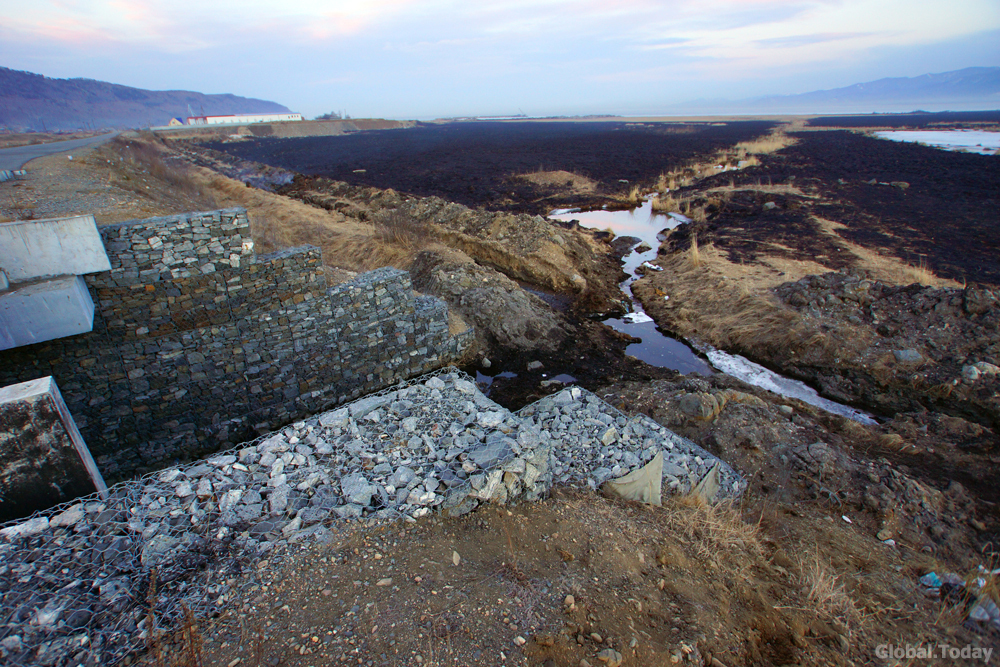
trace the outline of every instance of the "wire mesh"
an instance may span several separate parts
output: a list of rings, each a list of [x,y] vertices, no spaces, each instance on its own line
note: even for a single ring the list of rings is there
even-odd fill
[[[186,617],[211,618],[261,584],[264,556],[272,566],[291,555],[294,546],[331,540],[340,520],[356,518],[371,523],[416,519],[436,509],[461,514],[485,500],[504,502],[522,496],[535,499],[551,487],[553,466],[566,479],[594,483],[594,471],[607,458],[599,441],[612,423],[620,431],[621,447],[606,474],[632,469],[648,460],[657,447],[692,446],[711,465],[712,456],[642,416],[630,419],[585,390],[573,387],[513,414],[484,396],[467,375],[450,366],[410,380],[196,462],[159,471],[112,487],[105,498],[92,495],[0,527],[0,656],[5,664],[55,666],[113,664],[182,624]]]

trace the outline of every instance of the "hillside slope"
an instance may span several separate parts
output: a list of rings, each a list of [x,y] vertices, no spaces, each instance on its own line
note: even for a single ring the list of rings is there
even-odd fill
[[[190,91],[152,91],[88,79],[54,79],[37,74],[0,67],[0,126],[16,130],[66,130],[104,128],[133,128],[166,125],[172,117],[185,117],[189,115],[189,107],[199,114],[216,115],[242,113],[280,113],[290,111],[286,107],[274,102],[225,94],[208,95]]]
[[[845,108],[892,105],[914,105],[919,106],[934,103],[942,103],[957,108],[997,108],[1000,104],[1000,67],[974,67],[950,72],[928,74],[910,78],[904,77],[886,78],[835,89],[814,91],[797,95],[764,97],[750,102],[763,107],[776,107],[791,109],[803,108],[839,110]]]

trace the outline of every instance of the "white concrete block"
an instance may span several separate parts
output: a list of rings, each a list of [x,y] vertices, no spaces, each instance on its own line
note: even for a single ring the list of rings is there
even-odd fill
[[[0,349],[7,349],[92,331],[94,318],[94,304],[82,276],[65,276],[60,278],[11,285],[8,290],[0,293]]]
[[[19,221],[0,224],[0,267],[6,272],[11,284],[46,277],[85,274],[111,270],[111,265],[93,215],[41,220]]]
[[[0,388],[0,521],[9,521],[95,491],[106,496],[107,487],[52,377],[46,377]]]

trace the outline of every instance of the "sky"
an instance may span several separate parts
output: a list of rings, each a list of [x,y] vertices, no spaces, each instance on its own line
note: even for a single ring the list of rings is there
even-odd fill
[[[736,99],[834,88],[886,77],[911,76],[1000,63],[1000,0],[463,0],[53,0],[0,0],[0,65],[57,78],[84,77],[148,89],[228,93],[276,101],[309,117],[340,109],[354,117],[417,119],[471,115],[566,115],[589,114],[650,115],[674,111],[690,100]]]

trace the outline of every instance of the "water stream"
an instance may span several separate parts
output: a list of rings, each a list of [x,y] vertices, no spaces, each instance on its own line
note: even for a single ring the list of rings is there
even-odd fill
[[[553,211],[548,218],[563,221],[577,220],[581,226],[601,230],[610,228],[618,237],[628,236],[640,239],[624,258],[624,271],[629,277],[619,285],[632,302],[633,312],[619,318],[611,318],[604,321],[608,326],[643,340],[627,347],[626,352],[653,366],[674,369],[685,374],[694,372],[703,375],[711,375],[716,369],[750,384],[784,396],[795,398],[825,410],[865,423],[874,424],[874,419],[866,413],[821,397],[814,389],[803,383],[780,375],[742,357],[706,346],[702,350],[708,362],[688,344],[661,332],[632,293],[631,286],[640,276],[635,271],[645,263],[656,259],[660,233],[691,221],[678,213],[665,214],[654,211],[651,197],[636,209],[621,211],[596,210],[583,212],[571,209]]]

